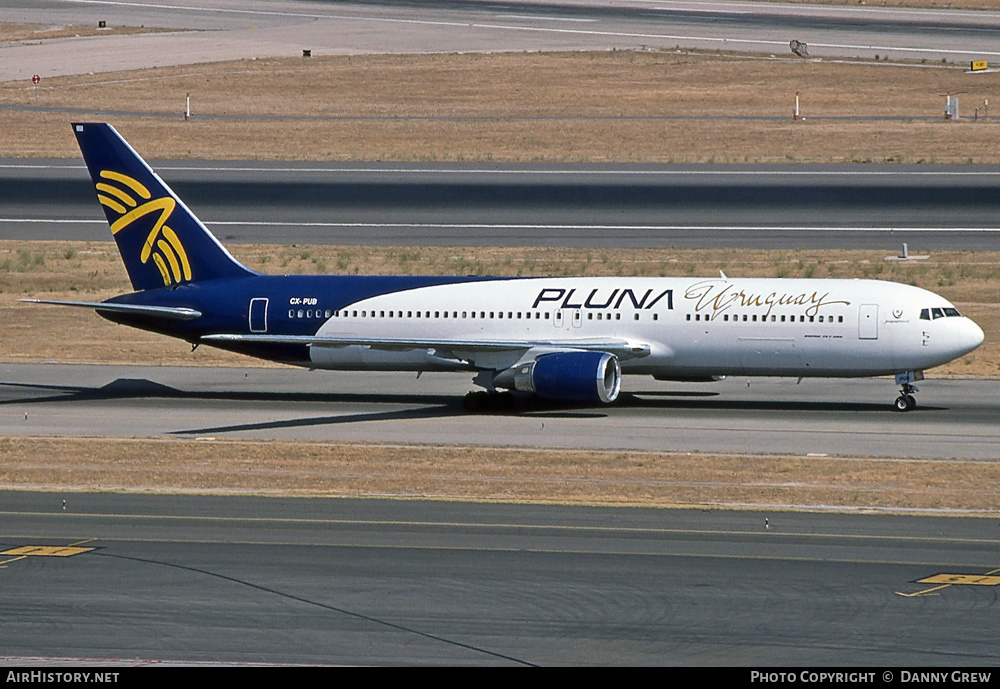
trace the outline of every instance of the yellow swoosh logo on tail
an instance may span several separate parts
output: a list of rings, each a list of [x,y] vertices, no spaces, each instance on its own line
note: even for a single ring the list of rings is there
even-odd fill
[[[113,171],[104,170],[99,174],[102,178],[116,182],[121,186],[102,182],[96,184],[99,202],[120,216],[111,225],[112,234],[116,234],[144,216],[157,212],[160,214],[145,241],[140,256],[142,263],[147,263],[151,258],[161,274],[165,286],[191,280],[192,274],[188,257],[178,236],[166,223],[176,206],[176,201],[168,196],[153,200],[147,188],[135,179]],[[139,199],[146,200],[140,206]]]

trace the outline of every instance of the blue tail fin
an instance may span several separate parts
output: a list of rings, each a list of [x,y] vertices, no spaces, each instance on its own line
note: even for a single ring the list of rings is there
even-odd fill
[[[78,123],[73,125],[76,137],[134,289],[143,290],[220,278],[246,277],[254,274],[235,259],[121,136],[113,127],[104,123]]]

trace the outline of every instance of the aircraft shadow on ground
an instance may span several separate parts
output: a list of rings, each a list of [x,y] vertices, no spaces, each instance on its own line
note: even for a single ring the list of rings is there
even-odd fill
[[[195,401],[242,402],[285,404],[406,404],[409,409],[365,412],[200,428],[172,431],[180,435],[197,435],[285,429],[327,425],[337,425],[375,421],[412,420],[484,415],[491,416],[514,415],[547,418],[599,419],[610,416],[608,407],[588,405],[522,401],[493,409],[472,412],[463,408],[461,395],[421,395],[386,393],[341,393],[238,391],[187,391],[145,379],[120,378],[100,387],[69,385],[2,382],[0,387],[37,391],[43,394],[0,400],[0,405],[37,404],[135,399],[170,399]],[[714,391],[659,390],[623,393],[614,407],[642,409],[683,410],[715,410],[757,412],[876,412],[895,413],[890,402],[833,402],[793,400],[762,400],[728,399]],[[918,406],[916,410],[944,410],[940,407]]]
[[[223,391],[187,391],[145,379],[118,379],[100,387],[47,384],[17,383],[0,383],[0,387],[11,387],[28,390],[43,391],[46,395],[0,400],[0,405],[23,404],[37,404],[135,399],[170,399],[196,401],[326,404],[417,404],[425,406],[411,409],[313,417],[173,431],[177,435],[200,435],[212,433],[270,430],[323,425],[344,424],[372,421],[434,418],[465,415],[460,397],[445,395],[435,396],[417,395],[295,392],[281,393],[258,391],[227,392]]]
[[[700,393],[697,398],[690,392],[675,393],[667,391],[638,391],[622,394],[619,403],[623,406],[635,408],[700,410],[756,411],[837,412],[883,412],[895,415],[900,414],[893,407],[891,398],[878,402],[857,401],[835,402],[795,399],[753,399],[728,399],[717,393]],[[928,410],[945,411],[946,407],[923,405],[919,403],[914,411]]]
[[[379,421],[430,419],[460,416],[462,411],[443,406],[433,406],[412,409],[383,412],[362,413],[330,416],[322,416],[242,424],[238,424],[171,431],[169,435],[200,435],[287,429],[316,426],[333,425]]]
[[[0,386],[48,392],[45,396],[0,400],[0,405],[13,404],[35,404],[55,402],[94,401],[109,401],[125,399],[159,399],[273,402],[278,403],[357,403],[361,402],[384,403],[411,403],[415,402],[441,404],[453,403],[460,409],[460,397],[449,395],[418,395],[383,393],[335,393],[245,391],[193,391],[180,389],[145,379],[117,379],[100,387],[66,385],[0,382]]]

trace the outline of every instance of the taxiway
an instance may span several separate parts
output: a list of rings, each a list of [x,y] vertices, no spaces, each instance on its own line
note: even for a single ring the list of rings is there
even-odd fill
[[[655,248],[659,247],[788,249],[877,248],[899,253],[904,242],[916,253],[931,250],[996,250],[1000,236],[1000,170],[995,166],[898,166],[535,165],[272,163],[153,161],[153,167],[224,243],[482,246],[559,246],[605,248]],[[82,161],[0,159],[0,239],[22,239],[110,241],[108,229]]]
[[[274,56],[296,56],[308,48],[314,55],[331,54],[479,51],[651,49],[691,48],[791,55],[790,41],[806,42],[811,56],[941,61],[996,60],[1000,23],[997,12],[926,9],[687,0],[670,6],[638,1],[609,3],[595,0],[486,2],[467,0],[463,2],[368,2],[189,0],[161,0],[156,3],[122,3],[87,0],[8,0],[0,10],[0,22],[92,25],[157,27],[168,30],[162,33],[86,37],[0,46],[0,81],[27,80],[34,74],[49,76]]]
[[[892,380],[768,379],[730,378],[717,383],[693,384],[657,382],[647,377],[625,377],[622,399],[616,405],[494,414],[472,414],[462,409],[462,396],[473,387],[467,374],[428,374],[421,377],[391,373],[314,372],[290,368],[240,368],[17,364],[0,364],[0,426],[5,434],[21,436],[133,436],[267,438],[403,443],[721,453],[823,454],[886,457],[1000,459],[1000,380],[928,380],[921,383],[916,412],[898,414],[891,403],[897,393]]]
[[[156,665],[161,663],[415,665],[637,665],[922,667],[996,664],[995,634],[998,536],[992,520],[561,507],[394,501],[0,492],[0,602],[4,608],[2,664],[66,664]]]

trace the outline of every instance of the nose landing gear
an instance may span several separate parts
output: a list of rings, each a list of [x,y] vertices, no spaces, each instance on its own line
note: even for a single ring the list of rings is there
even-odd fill
[[[916,401],[914,396],[909,393],[918,391],[916,387],[907,384],[901,391],[902,394],[895,399],[895,406],[898,411],[909,411],[916,407]]]
[[[916,407],[916,401],[913,394],[919,390],[912,382],[923,379],[923,372],[920,371],[896,374],[895,379],[896,384],[901,386],[900,395],[895,401],[895,408],[899,411],[903,412],[910,411]]]

